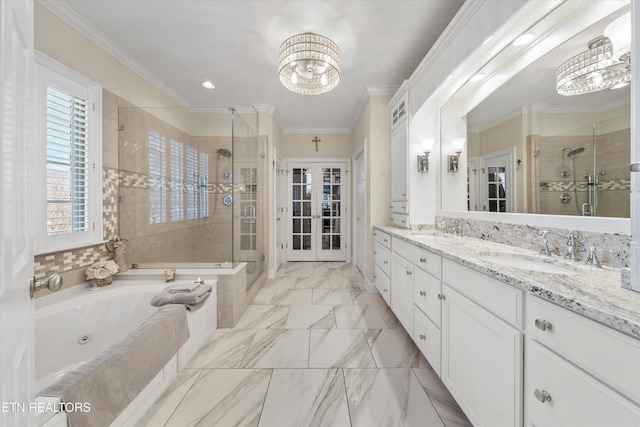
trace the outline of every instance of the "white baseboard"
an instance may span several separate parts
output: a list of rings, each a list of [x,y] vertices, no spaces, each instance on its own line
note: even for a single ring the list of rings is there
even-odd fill
[[[373,282],[369,281],[369,279],[365,277],[365,284],[366,290],[370,293],[379,293],[378,289],[377,288]]]

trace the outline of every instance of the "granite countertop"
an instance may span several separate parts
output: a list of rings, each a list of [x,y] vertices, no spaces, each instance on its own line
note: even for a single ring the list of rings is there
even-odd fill
[[[578,261],[566,260],[556,256],[546,256],[530,250],[468,237],[458,237],[444,234],[435,230],[410,230],[386,226],[375,226],[380,230],[437,254],[508,284],[519,288],[634,337],[640,339],[640,293],[621,288],[621,270],[607,267],[597,268]],[[502,258],[512,256],[551,264],[573,271],[571,275],[549,273],[508,266],[491,260],[492,255]]]

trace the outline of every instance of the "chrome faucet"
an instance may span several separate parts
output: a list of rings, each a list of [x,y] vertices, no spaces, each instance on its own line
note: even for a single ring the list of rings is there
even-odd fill
[[[597,257],[596,252],[596,248],[592,246],[591,245],[587,261],[586,259],[585,264],[590,265],[597,268],[601,268],[601,265]]]
[[[574,231],[569,231],[567,236],[567,250],[565,256],[565,258],[576,260],[576,237],[573,232]],[[546,230],[542,230],[539,235],[543,238],[543,243],[541,248],[540,253],[547,255],[552,255],[548,245],[548,241],[545,237],[549,234],[554,234],[560,237],[566,237],[562,235],[555,232]]]
[[[565,256],[565,258],[567,258],[572,260],[576,260],[576,244],[575,240],[576,236],[573,233],[573,231],[570,231],[568,235],[567,248],[567,252]]]

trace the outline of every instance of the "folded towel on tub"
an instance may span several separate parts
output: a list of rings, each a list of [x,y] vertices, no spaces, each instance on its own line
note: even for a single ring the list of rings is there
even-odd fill
[[[151,306],[159,307],[168,304],[182,304],[186,306],[189,311],[194,311],[202,307],[212,291],[212,286],[204,284],[198,284],[194,290],[190,292],[171,292],[171,287],[167,287],[162,291],[152,297],[151,302]]]
[[[191,292],[195,290],[201,284],[197,283],[191,283],[189,284],[177,284],[169,286],[167,289],[169,289],[170,293],[189,292]]]
[[[90,403],[90,412],[75,411],[67,412],[69,427],[108,426],[126,408],[173,357],[189,337],[186,311],[182,306],[170,305],[161,308],[124,339],[73,371],[67,373],[57,382],[38,394],[44,396],[61,397],[65,403]]]

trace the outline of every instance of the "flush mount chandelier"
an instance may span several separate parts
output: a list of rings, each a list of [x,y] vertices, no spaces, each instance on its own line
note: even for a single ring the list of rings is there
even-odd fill
[[[569,59],[560,66],[556,73],[556,87],[558,94],[569,96],[593,92],[605,89],[614,89],[628,85],[631,79],[631,57],[630,53],[631,31],[630,15],[628,14],[613,21],[604,31],[605,36],[596,39],[589,43],[589,49]]]
[[[337,86],[340,80],[340,65],[339,50],[336,44],[326,37],[312,33],[303,33],[291,37],[284,41],[280,47],[279,62],[279,80],[288,89],[294,92],[305,95],[316,95],[328,92]]]

